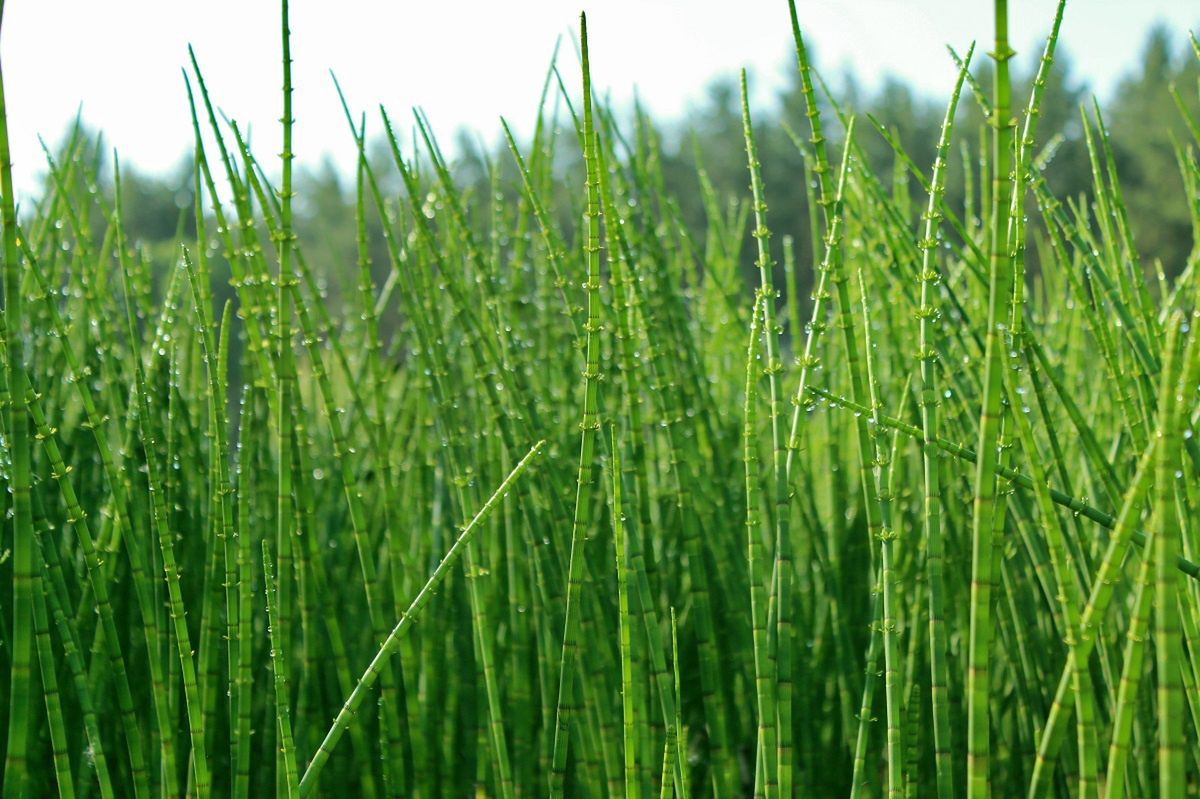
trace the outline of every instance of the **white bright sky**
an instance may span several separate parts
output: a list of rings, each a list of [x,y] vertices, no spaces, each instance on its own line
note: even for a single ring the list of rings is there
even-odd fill
[[[672,119],[703,103],[705,86],[715,77],[749,67],[759,108],[768,105],[794,65],[786,0],[407,0],[293,0],[291,7],[294,68],[295,150],[302,165],[316,165],[327,152],[341,165],[352,165],[354,151],[328,73],[335,71],[354,110],[372,111],[382,102],[395,120],[410,120],[410,107],[422,106],[446,146],[459,126],[477,130],[490,142],[496,138],[502,113],[519,132],[528,132],[556,37],[564,35],[558,63],[570,88],[579,89],[572,35],[582,6],[588,13],[594,82],[621,104],[637,93],[659,118]],[[149,171],[171,170],[190,149],[191,130],[180,68],[187,63],[187,44],[193,44],[216,106],[251,130],[261,159],[279,151],[280,84],[278,3],[267,0],[109,0],[8,0],[3,21],[3,62],[17,191],[32,191],[44,164],[36,136],[55,144],[81,104],[85,122],[101,130],[126,162]],[[798,0],[798,11],[807,40],[827,76],[851,67],[869,91],[890,72],[933,96],[944,96],[955,76],[943,44],[963,50],[976,38],[983,53],[992,34],[991,3],[986,0]],[[1072,57],[1076,76],[1084,77],[1102,99],[1137,60],[1149,28],[1160,20],[1172,29],[1181,48],[1188,28],[1200,32],[1200,5],[1193,0],[1070,0],[1060,39]],[[1053,16],[1055,0],[1010,0],[1011,42],[1026,65],[1037,51]]]

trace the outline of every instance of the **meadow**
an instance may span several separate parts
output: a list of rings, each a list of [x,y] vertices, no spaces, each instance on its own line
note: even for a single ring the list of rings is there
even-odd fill
[[[48,188],[31,207],[16,208],[0,77],[0,218],[3,228],[3,531],[0,535],[0,794],[4,797],[732,797],[1200,797],[1200,443],[1195,436],[1200,378],[1200,122],[1179,102],[1190,138],[1175,141],[1178,172],[1159,200],[1190,218],[1194,246],[1181,264],[1143,258],[1102,112],[1081,109],[1092,187],[1085,196],[1057,196],[1043,174],[1059,143],[1038,133],[1066,0],[1058,2],[1031,92],[1014,92],[1006,0],[995,0],[995,29],[948,67],[945,113],[931,164],[910,158],[896,131],[838,101],[809,62],[801,6],[780,3],[780,24],[790,24],[809,129],[793,133],[813,246],[774,236],[744,73],[741,86],[746,191],[726,197],[694,162],[706,224],[696,232],[667,186],[660,133],[644,115],[621,116],[592,90],[589,43],[581,17],[578,59],[548,73],[534,136],[486,162],[487,191],[464,186],[421,113],[409,138],[382,108],[364,112],[344,101],[348,146],[356,148],[353,290],[333,294],[297,236],[288,0],[281,3],[283,154],[262,161],[208,93],[197,57],[186,74],[195,132],[194,215],[182,219],[166,263],[127,233],[120,166],[101,179],[102,149],[79,132],[47,157]],[[869,139],[892,148],[892,169],[873,169],[862,148]],[[380,229],[386,260],[375,263],[370,226]],[[986,125],[964,130],[969,106]]]

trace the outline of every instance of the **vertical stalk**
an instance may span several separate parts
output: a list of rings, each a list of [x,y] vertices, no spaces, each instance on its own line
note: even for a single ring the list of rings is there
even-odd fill
[[[62,704],[62,698],[57,679],[57,667],[51,642],[49,620],[46,604],[44,577],[36,572],[34,578],[34,621],[36,645],[42,684],[42,691],[49,730],[56,783],[59,799],[74,799],[75,795]]]
[[[586,15],[581,15],[580,29],[582,61],[584,122],[584,155],[586,174],[586,237],[584,245],[587,265],[586,363],[584,377],[580,454],[576,497],[569,558],[566,609],[561,653],[556,716],[549,788],[552,799],[563,796],[570,722],[576,691],[575,678],[580,620],[580,602],[583,578],[585,536],[591,522],[591,497],[595,478],[594,450],[596,433],[600,426],[598,411],[598,390],[601,377],[600,356],[601,305],[600,286],[600,208],[596,150],[597,136],[593,126]]]
[[[278,647],[280,628],[277,603],[278,593],[276,579],[268,542],[264,539],[262,546],[264,585],[268,618],[268,636],[270,643],[270,656],[274,678],[276,723],[279,740],[279,754],[283,764],[282,774],[277,776],[277,782],[283,783],[277,794],[281,794],[289,799],[298,799],[299,789],[295,746],[293,738],[290,710],[287,663],[283,653]]]
[[[618,436],[614,425],[612,429],[611,458],[614,544],[616,561],[619,616],[619,644],[621,659],[621,685],[623,728],[624,786],[625,799],[638,799],[641,795],[637,769],[637,745],[634,697],[631,626],[632,622],[629,606],[628,582],[631,569],[625,543],[625,521],[621,490],[621,462]]]
[[[1137,573],[1133,602],[1133,612],[1127,632],[1127,642],[1117,695],[1107,768],[1105,795],[1106,799],[1125,799],[1127,764],[1129,758],[1131,737],[1139,685],[1143,677],[1143,663],[1154,594],[1155,557],[1154,548],[1147,547]]]
[[[863,354],[871,413],[866,419],[858,416],[859,437],[863,435],[862,426],[868,427],[872,477],[876,484],[876,496],[879,506],[879,589],[883,598],[881,629],[883,646],[886,725],[888,799],[900,799],[904,783],[904,758],[901,735],[903,725],[901,695],[903,688],[899,683],[899,641],[901,626],[898,617],[899,604],[895,589],[896,577],[896,541],[899,536],[892,522],[892,482],[891,455],[878,418],[883,409],[873,352],[875,345],[872,339],[867,288],[861,267],[857,271],[863,320]],[[900,396],[908,395],[907,384]],[[867,454],[860,442],[860,453]]]
[[[292,615],[291,585],[293,528],[295,520],[292,504],[292,418],[296,376],[291,327],[292,303],[292,288],[297,282],[292,270],[291,256],[295,237],[292,227],[292,99],[289,0],[281,0],[281,24],[283,95],[282,187],[280,197],[280,224],[275,234],[278,254],[278,266],[275,329],[276,356],[275,437],[277,460],[276,548],[279,572],[276,593],[276,621],[271,645],[281,661],[289,657],[291,649],[288,631]],[[287,703],[291,698],[285,693],[281,699]]]
[[[9,397],[5,424],[11,458],[12,546],[12,628],[10,634],[9,722],[2,795],[20,798],[24,795],[27,772],[27,754],[31,707],[34,700],[32,692],[34,541],[31,496],[32,491],[31,452],[27,409],[19,394],[23,365],[22,270],[18,260],[17,230],[3,73],[0,65],[0,223],[3,229],[4,261],[4,315],[7,332],[5,339],[6,366],[5,373]],[[5,4],[0,0],[0,32]]]
[[[781,796],[791,796],[792,749],[791,738],[792,716],[791,647],[792,637],[791,600],[792,568],[789,526],[790,503],[787,489],[784,442],[781,415],[781,393],[778,376],[782,368],[775,308],[777,297],[773,276],[774,265],[769,252],[770,233],[766,223],[767,208],[750,115],[745,70],[741,70],[741,93],[743,128],[751,182],[755,225],[753,235],[756,240],[760,286],[756,307],[762,306],[762,331],[767,361],[763,370],[767,377],[772,449],[772,502],[774,510],[775,533],[774,572],[772,601],[776,623],[774,663],[761,664],[767,671],[764,675],[773,685],[775,695],[767,707],[775,707],[777,717],[766,720],[764,744],[771,750],[763,754],[768,763],[765,773],[764,791],[768,799],[772,799],[777,789]]]
[[[941,281],[937,260],[941,201],[944,194],[948,150],[958,101],[974,49],[973,44],[963,60],[943,122],[932,173],[923,234],[918,244],[921,251],[919,324],[920,404],[923,439],[924,527],[928,587],[930,692],[933,721],[932,735],[938,799],[951,799],[954,795],[948,664],[949,644],[946,629],[944,559],[939,455],[933,442],[938,438],[938,407],[941,399],[937,383],[937,349],[934,342],[940,317],[936,291]]]
[[[761,332],[759,307],[764,301],[761,287],[756,294],[751,316],[751,326],[746,358],[743,444],[745,473],[747,554],[757,725],[754,765],[756,796],[773,797],[778,788],[775,776],[774,756],[776,740],[776,725],[767,623],[767,581],[764,576],[764,556],[762,538],[760,472],[757,439],[757,387],[759,376],[758,338]]]
[[[972,566],[967,681],[967,795],[972,799],[984,799],[990,795],[989,770],[990,763],[989,660],[993,624],[991,607],[994,578],[994,515],[1003,512],[1004,497],[997,497],[997,445],[1001,424],[1002,374],[1011,296],[1012,273],[1008,238],[1010,202],[1012,187],[1012,143],[1015,124],[1011,116],[1011,93],[1009,62],[1014,54],[1008,43],[1007,0],[994,0],[995,48],[992,54],[996,67],[992,125],[992,177],[988,327],[985,342],[985,367],[975,475],[972,523]]]
[[[1169,318],[1158,403],[1160,441],[1155,479],[1154,516],[1159,528],[1153,539],[1156,575],[1154,597],[1157,694],[1158,760],[1159,796],[1163,799],[1180,796],[1187,791],[1185,770],[1186,758],[1183,723],[1185,712],[1181,667],[1185,668],[1179,612],[1179,577],[1174,564],[1178,555],[1181,532],[1176,499],[1177,486],[1183,473],[1179,471],[1182,439],[1180,419],[1191,412],[1194,402],[1194,390],[1185,395],[1178,385],[1182,315],[1178,312]],[[1190,356],[1197,348],[1193,333],[1188,350]],[[1184,386],[1191,382],[1185,378]]]

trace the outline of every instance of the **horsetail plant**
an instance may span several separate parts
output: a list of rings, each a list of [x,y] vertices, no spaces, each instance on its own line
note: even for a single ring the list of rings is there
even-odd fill
[[[1010,117],[1011,93],[1009,62],[1014,54],[1009,46],[1007,0],[995,0],[995,44],[992,56],[996,64],[994,102],[990,123],[992,127],[992,203],[990,215],[990,272],[984,359],[983,396],[980,414],[972,519],[971,616],[967,672],[967,796],[971,799],[990,797],[990,729],[989,696],[990,650],[993,628],[991,604],[995,575],[993,546],[995,518],[1004,516],[1004,496],[997,497],[995,461],[992,457],[1000,434],[1003,356],[1009,322],[1009,304],[1012,284],[1008,222],[1013,182],[1011,171],[1011,152],[1013,121]]]
[[[291,41],[288,0],[281,0],[281,21],[283,96],[282,137],[282,186],[280,196],[279,228],[275,234],[278,257],[277,291],[274,335],[276,348],[275,398],[275,437],[277,489],[276,530],[275,549],[282,576],[277,586],[267,588],[269,596],[273,591],[279,612],[284,618],[291,614],[291,567],[294,523],[292,473],[292,410],[296,380],[291,328],[292,306],[291,291],[296,279],[292,271],[291,255],[294,244],[292,228],[292,127]],[[287,629],[282,627],[272,637],[272,652],[286,653],[290,649]],[[287,716],[278,718],[282,735]],[[285,759],[295,754],[284,751],[280,754]],[[289,779],[288,796],[292,793]],[[284,774],[295,770],[285,768]]]
[[[778,731],[774,708],[772,664],[768,654],[769,646],[767,624],[767,596],[769,581],[766,577],[760,508],[762,503],[757,445],[757,386],[760,371],[758,349],[761,330],[759,307],[764,304],[765,291],[759,289],[751,314],[751,324],[746,365],[744,419],[744,448],[746,507],[747,561],[750,591],[750,605],[754,660],[754,679],[758,729],[755,753],[755,794],[765,796],[773,795],[777,789],[776,764],[772,762]]]
[[[558,683],[558,692],[549,791],[552,798],[560,797],[564,790],[567,750],[575,699],[579,618],[585,556],[583,550],[586,535],[591,522],[591,495],[595,478],[594,450],[596,431],[600,427],[598,399],[599,383],[602,376],[600,362],[600,336],[602,320],[600,261],[600,223],[599,178],[597,172],[597,134],[593,125],[591,81],[589,69],[586,15],[580,15],[580,33],[583,86],[583,145],[587,173],[585,214],[587,229],[584,247],[587,269],[587,309],[584,327],[586,364],[584,375],[580,454],[574,516],[571,527],[564,626]]]
[[[514,468],[464,528],[387,637],[349,696],[314,756],[305,770],[300,785],[300,796],[311,795],[323,766],[352,719],[357,708],[365,698],[369,689],[378,677],[383,666],[394,653],[401,638],[428,601],[455,561],[461,549],[467,546],[476,529],[543,448],[544,442],[538,442]]]
[[[635,734],[636,720],[634,698],[633,677],[631,617],[629,606],[628,582],[630,570],[625,541],[624,514],[621,497],[621,462],[618,436],[615,427],[611,431],[611,463],[614,540],[618,586],[620,644],[622,678],[621,682],[623,731],[624,785],[626,799],[635,799],[640,796],[639,781],[637,774],[637,744]]]
[[[4,242],[4,271],[5,369],[6,391],[9,399],[5,414],[8,457],[11,461],[9,490],[12,496],[12,617],[9,643],[10,673],[8,703],[8,728],[2,793],[16,797],[26,795],[29,717],[33,705],[32,674],[35,571],[30,440],[28,413],[18,394],[25,355],[23,344],[22,269],[18,259],[17,230],[3,73],[0,67],[0,221]],[[0,30],[2,26],[4,6],[0,2]]]
[[[783,368],[779,356],[779,333],[775,310],[777,296],[773,276],[774,265],[769,250],[770,233],[766,223],[767,209],[749,109],[745,70],[741,74],[742,119],[752,191],[759,274],[761,284],[753,315],[761,305],[763,339],[766,355],[766,364],[763,370],[767,377],[772,449],[772,491],[770,495],[775,526],[774,545],[774,578],[770,581],[776,624],[774,665],[760,664],[764,672],[757,677],[774,683],[777,693],[766,704],[759,693],[760,714],[775,706],[777,719],[762,721],[764,753],[764,792],[767,797],[792,795],[791,756],[792,710],[790,595],[793,571],[788,517],[791,503],[787,493],[778,372]],[[748,525],[751,507],[748,484]]]
[[[965,51],[931,151],[917,158],[911,130],[839,96],[811,61],[802,5],[788,4],[799,79],[783,112],[755,109],[742,78],[740,131],[747,171],[729,170],[728,138],[679,140],[637,105],[626,115],[593,84],[586,28],[578,52],[583,95],[556,53],[526,139],[505,119],[501,144],[444,146],[421,110],[403,131],[381,106],[376,150],[363,116],[340,97],[356,158],[352,187],[338,195],[295,162],[289,3],[280,2],[282,159],[259,159],[243,122],[221,114],[192,52],[184,78],[194,139],[191,184],[168,214],[175,233],[147,233],[135,182],[78,121],[47,161],[41,194],[15,208],[5,123],[0,126],[0,222],[5,234],[0,460],[6,522],[0,545],[0,791],[15,796],[398,796],[1030,796],[1182,796],[1199,773],[1200,585],[1195,391],[1200,374],[1195,257],[1152,259],[1114,107],[1087,109],[1074,133],[1038,139],[1061,114],[1051,80],[1065,4],[1059,0],[1027,96],[1019,96],[999,0],[994,91],[984,91]],[[1181,218],[1200,231],[1196,160],[1182,140],[1174,150],[1186,195]],[[1059,161],[1078,157],[1087,191],[1059,196]],[[1195,135],[1195,112],[1180,84],[1181,131]]]
[[[934,757],[939,799],[950,799],[955,795],[949,710],[948,643],[946,637],[944,562],[939,458],[933,442],[938,436],[938,406],[941,400],[936,370],[937,352],[933,340],[937,333],[936,324],[941,314],[935,291],[942,278],[936,261],[946,175],[948,151],[958,102],[974,49],[973,43],[963,60],[942,125],[930,180],[929,197],[919,247],[921,251],[918,350],[923,459],[924,504],[923,533],[925,539],[928,592],[930,696],[933,718]]]

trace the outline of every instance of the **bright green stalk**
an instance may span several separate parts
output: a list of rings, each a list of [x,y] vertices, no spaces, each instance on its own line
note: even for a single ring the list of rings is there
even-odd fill
[[[291,325],[291,289],[297,282],[293,273],[291,259],[295,236],[292,227],[292,130],[293,126],[289,10],[289,0],[281,0],[281,25],[283,92],[283,143],[281,155],[282,173],[279,228],[275,234],[278,256],[276,311],[274,333],[276,352],[275,438],[277,461],[276,549],[280,572],[277,597],[279,624],[275,631],[279,643],[275,648],[286,655],[290,650],[290,636],[288,630],[292,616],[291,580],[294,513],[292,506],[293,483],[291,442],[292,438],[292,406],[296,390],[296,375]]]
[[[786,479],[784,442],[781,415],[781,393],[778,376],[782,368],[779,351],[779,329],[775,309],[777,297],[773,276],[774,264],[769,251],[769,232],[766,222],[767,207],[750,115],[745,70],[741,71],[741,91],[743,130],[751,181],[755,226],[752,234],[756,241],[760,287],[756,306],[761,303],[763,319],[762,329],[767,362],[763,370],[767,377],[769,394],[768,398],[772,441],[772,504],[774,509],[775,531],[774,577],[772,598],[777,621],[775,662],[764,675],[775,684],[773,701],[765,707],[760,707],[760,713],[773,705],[779,718],[768,720],[764,744],[774,751],[773,742],[777,741],[778,750],[763,754],[768,761],[764,790],[768,799],[778,790],[781,796],[792,795],[792,651],[791,588],[793,573],[789,524],[790,499]]]
[[[1176,314],[1169,320],[1163,359],[1162,377],[1158,401],[1160,442],[1156,467],[1154,508],[1159,528],[1153,540],[1155,565],[1155,651],[1156,655],[1159,795],[1164,799],[1176,797],[1185,792],[1184,705],[1183,687],[1179,669],[1183,662],[1181,630],[1177,601],[1179,592],[1177,571],[1171,567],[1179,548],[1180,524],[1175,505],[1175,497],[1178,483],[1182,437],[1180,421],[1193,408],[1194,388],[1185,395],[1179,386],[1178,345],[1183,316]],[[1188,356],[1200,349],[1194,335],[1189,338]]]
[[[456,561],[460,551],[468,545],[476,530],[541,450],[545,442],[539,440],[518,463],[464,528],[387,637],[348,697],[303,775],[300,785],[301,797],[312,795],[323,767],[390,657],[395,653],[401,639],[414,622],[416,617],[429,601]]]
[[[1079,110],[1093,179],[1095,218],[1098,228],[1099,243],[1095,254],[1101,257],[1097,264],[1116,273],[1117,293],[1124,308],[1137,310],[1133,279],[1145,286],[1137,253],[1121,254],[1119,249],[1123,243],[1116,229],[1119,223],[1115,194],[1119,189],[1116,183],[1107,184],[1101,167],[1100,154],[1094,140],[1092,126],[1087,117],[1086,109],[1081,106]],[[1081,230],[1081,234],[1088,237],[1092,235],[1090,230]],[[1102,123],[1097,109],[1096,122],[1102,127]],[[1136,278],[1131,277],[1130,272],[1136,268]],[[1129,268],[1124,267],[1126,258],[1130,261]],[[1140,433],[1144,438],[1144,429]]]
[[[937,381],[935,338],[940,314],[937,302],[937,288],[942,279],[937,264],[940,212],[944,192],[948,150],[959,98],[974,48],[973,43],[963,61],[943,121],[933,166],[922,238],[918,243],[921,251],[918,360],[923,454],[924,512],[923,527],[928,587],[930,692],[933,717],[932,734],[938,798],[952,799],[954,793],[948,664],[949,644],[947,638],[945,611],[944,549],[941,505],[940,466],[934,442],[938,435],[938,408],[941,398]]]
[[[1011,297],[1012,275],[1008,236],[1012,183],[1012,143],[1015,121],[1010,117],[1011,97],[1009,62],[1013,55],[1008,43],[1007,0],[995,0],[995,47],[992,56],[996,64],[994,107],[990,122],[993,128],[992,153],[992,193],[988,325],[986,335],[984,390],[980,414],[972,521],[971,609],[967,675],[967,795],[972,799],[984,799],[990,795],[990,646],[993,625],[991,610],[994,568],[993,559],[993,514],[1003,515],[1004,497],[996,498],[996,451],[1001,422],[1003,347],[1007,347],[1008,304]]]
[[[673,796],[671,775],[677,771],[676,756],[676,750],[672,740],[668,739],[664,745],[663,760],[660,781],[660,799],[669,799]]]
[[[903,726],[901,696],[903,688],[899,683],[899,649],[900,623],[897,619],[899,604],[896,594],[896,540],[900,537],[893,524],[893,500],[890,482],[892,471],[888,443],[883,435],[883,426],[873,421],[883,406],[873,351],[875,347],[872,338],[867,289],[860,266],[858,273],[863,322],[863,351],[870,406],[873,410],[871,416],[860,420],[860,425],[866,425],[870,442],[872,478],[875,482],[880,524],[878,538],[880,546],[879,579],[883,602],[881,624],[884,660],[884,675],[889,799],[900,799],[905,781],[902,733]],[[900,396],[908,395],[907,384]]]
[[[1080,111],[1085,143],[1091,168],[1095,201],[1095,220],[1099,228],[1098,241],[1086,227],[1089,222],[1079,221],[1076,227],[1063,228],[1064,235],[1085,248],[1092,260],[1087,275],[1093,283],[1093,289],[1102,288],[1111,296],[1113,292],[1109,270],[1116,271],[1117,283],[1113,304],[1127,312],[1133,303],[1133,289],[1127,271],[1121,263],[1122,257],[1117,251],[1118,246],[1108,188],[1103,178],[1090,122],[1082,107]],[[1145,364],[1148,358],[1139,358],[1131,368],[1110,369],[1121,396],[1128,426],[1135,441],[1144,443],[1147,429],[1151,426],[1152,400],[1148,393],[1149,382]],[[1095,311],[1102,319],[1100,338],[1109,351],[1108,361],[1116,361],[1123,352],[1120,343],[1123,338],[1121,326],[1111,330],[1107,316],[1109,311],[1103,307],[1099,292],[1094,292]],[[1044,193],[1044,187],[1040,179],[1037,188],[1040,194]],[[1123,313],[1123,323],[1133,321],[1127,314]],[[1129,399],[1131,393],[1140,403]],[[1077,209],[1075,219],[1082,219]]]
[[[12,628],[9,639],[10,672],[8,705],[9,719],[3,784],[0,793],[18,799],[24,795],[28,769],[27,750],[33,700],[32,667],[33,645],[34,537],[31,498],[32,488],[31,452],[28,415],[19,393],[24,359],[24,330],[22,300],[22,270],[18,260],[17,229],[3,72],[0,66],[0,224],[3,228],[4,250],[4,299],[6,378],[10,399],[5,416],[5,429],[11,460],[12,536]],[[0,0],[0,22],[3,18],[4,2]]]
[[[253,532],[250,518],[252,498],[250,483],[254,458],[259,441],[252,418],[256,392],[251,390],[252,383],[246,382],[242,394],[237,451],[237,492],[236,496],[238,596],[237,609],[237,670],[233,680],[233,709],[236,714],[232,769],[234,773],[232,795],[236,799],[246,799],[250,794],[251,718],[253,700],[252,651],[252,542]]]
[[[1093,97],[1093,110],[1103,152],[1110,191],[1118,229],[1128,265],[1129,276],[1133,293],[1133,305],[1140,315],[1143,326],[1143,332],[1148,338],[1161,342],[1163,333],[1161,322],[1152,308],[1140,258],[1134,242],[1132,229],[1126,204],[1119,184],[1112,145],[1108,132],[1101,116],[1098,101]]]
[[[280,752],[285,772],[278,779],[282,779],[284,790],[277,793],[282,793],[289,799],[296,799],[299,795],[299,789],[295,746],[292,734],[286,653],[280,650],[279,645],[281,639],[277,584],[268,541],[262,540],[262,552],[268,623],[268,634],[270,641],[270,658],[274,674],[276,723],[278,727]]]
[[[640,795],[640,783],[637,776],[637,743],[634,698],[631,626],[632,620],[629,608],[628,584],[630,567],[625,545],[625,521],[621,495],[621,463],[619,443],[615,426],[612,430],[611,458],[614,543],[618,584],[619,632],[620,636],[624,773],[624,792],[627,799],[638,799]]]
[[[44,579],[39,573],[34,575],[33,609],[35,638],[42,683],[42,692],[49,729],[56,782],[60,799],[71,799],[75,796],[63,713],[62,700],[57,680],[56,665],[50,635],[49,617],[47,612]]]
[[[922,638],[920,625],[914,624],[909,646],[908,657],[909,672],[905,678],[908,685],[908,694],[906,698],[903,714],[905,724],[904,737],[905,764],[904,769],[905,780],[904,793],[905,799],[916,799],[919,790],[918,785],[920,765],[921,727],[923,716],[921,701],[921,684],[914,670],[917,665],[917,654]],[[919,617],[921,613],[919,605],[911,604],[913,615]]]
[[[560,664],[558,695],[549,789],[552,799],[562,796],[566,774],[566,761],[576,675],[579,626],[579,608],[582,586],[585,538],[591,522],[591,498],[595,476],[594,450],[596,431],[600,425],[598,413],[598,385],[602,376],[600,362],[601,299],[600,292],[600,207],[596,157],[597,135],[593,127],[591,87],[585,14],[581,15],[580,32],[582,59],[584,122],[584,152],[587,175],[586,236],[584,245],[588,272],[587,284],[586,361],[584,376],[580,455],[574,516],[568,565],[566,607]]]
[[[1154,592],[1152,578],[1155,573],[1154,547],[1146,549],[1137,573],[1133,604],[1133,612],[1126,635],[1127,641],[1116,703],[1108,761],[1104,796],[1108,799],[1123,799],[1125,795],[1127,762],[1130,750],[1131,730],[1133,726],[1139,685],[1143,677],[1143,664]]]
[[[1200,605],[1194,592],[1180,592],[1176,598],[1182,635],[1182,642],[1187,648],[1178,669],[1181,680],[1181,692],[1184,698],[1185,724],[1185,736],[1188,718],[1193,726],[1200,720],[1200,689],[1195,675],[1200,672],[1200,655],[1195,650],[1200,641],[1200,630],[1197,626],[1197,619],[1200,614]],[[1177,488],[1178,505],[1187,508],[1194,507],[1191,500],[1196,496],[1194,492],[1185,488]],[[1196,765],[1195,747],[1189,747],[1185,737],[1184,747],[1184,769]],[[1190,495],[1191,499],[1185,496],[1185,491]]]
[[[1039,120],[1041,115],[1041,105],[1059,36],[1066,0],[1059,0],[1056,7],[1054,19],[1039,63],[1038,70],[1034,78],[1029,101],[1026,109],[1025,122],[1019,141],[1019,164],[1022,170],[1021,176],[1024,180],[1024,174],[1035,169],[1033,148]],[[1022,192],[1015,192],[1014,196],[1021,196]]]
[[[777,725],[773,693],[774,682],[769,654],[769,631],[767,627],[767,604],[768,579],[765,570],[762,521],[760,516],[761,494],[757,437],[757,385],[759,378],[758,341],[761,333],[759,307],[765,302],[762,288],[757,291],[751,314],[751,325],[746,364],[743,443],[744,451],[746,503],[747,559],[750,587],[750,607],[754,662],[754,682],[757,717],[757,743],[754,760],[755,782],[764,796],[773,796],[778,789],[775,760]]]
[[[864,786],[869,788],[870,784],[866,777],[866,755],[869,742],[875,694],[878,678],[878,666],[880,655],[880,643],[882,636],[883,596],[881,591],[875,591],[874,607],[870,627],[870,641],[866,655],[865,674],[861,701],[858,717],[858,724],[853,753],[853,768],[849,797],[855,799],[860,796]]]
[[[214,423],[215,408],[209,383],[206,379],[200,392],[205,408],[203,433],[198,418],[192,428],[190,416],[184,423],[179,447],[168,462],[173,466],[167,473],[172,477],[172,490],[168,495],[168,505],[180,513],[189,488],[180,477],[183,462],[205,463],[207,482],[206,512],[200,522],[204,531],[204,550],[205,562],[202,586],[200,637],[197,647],[200,659],[199,685],[203,704],[202,717],[207,737],[207,748],[211,750],[217,726],[219,670],[222,652],[218,643],[223,637],[221,611],[228,597],[221,589],[226,584],[221,505],[222,482],[216,456]],[[193,372],[190,366],[200,346],[201,332],[197,329],[205,326],[199,310],[193,309],[198,324],[191,326],[191,341],[174,350],[170,398],[187,413],[188,403],[186,397]],[[207,438],[210,443],[207,452],[201,453],[198,443],[200,437]]]
[[[128,519],[137,525],[126,531],[115,526],[112,536],[122,533],[130,565],[141,622],[141,637],[147,652],[161,764],[159,769],[164,793],[170,796],[179,795],[176,748],[176,730],[178,726],[168,672],[176,661],[169,654],[170,632],[164,629],[167,603],[161,595],[162,586],[152,575],[162,562],[154,558],[152,538],[154,518],[164,519],[167,515],[162,503],[154,504],[159,495],[146,496],[128,475],[133,469],[125,469],[119,480],[123,481],[122,490],[131,501]],[[130,399],[137,411],[128,414],[121,454],[131,453],[137,444],[142,421],[146,420],[145,408],[136,397],[141,396],[136,374],[158,373],[161,363],[160,349],[165,355],[167,343],[163,337],[171,325],[178,273],[173,271],[167,287],[163,311],[153,336],[148,365],[137,372],[123,376],[130,382]],[[123,285],[132,283],[126,277],[129,256],[120,227],[120,207],[118,204],[112,216],[112,228],[117,231],[115,243]],[[131,349],[138,346],[140,340],[129,334],[131,310],[127,303],[125,310],[127,341]],[[97,547],[103,555],[105,548],[115,552],[117,540],[105,541],[103,531],[97,538]],[[120,198],[119,164],[114,160],[114,194]],[[136,367],[142,367],[141,356],[131,352],[129,360]],[[103,335],[115,336],[115,332],[102,326]]]

